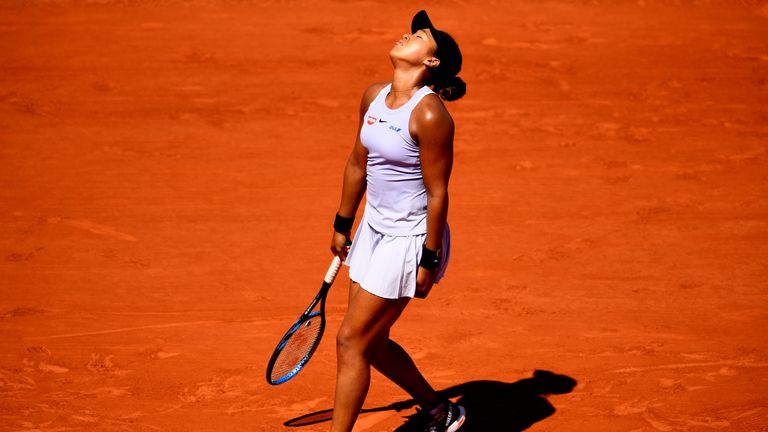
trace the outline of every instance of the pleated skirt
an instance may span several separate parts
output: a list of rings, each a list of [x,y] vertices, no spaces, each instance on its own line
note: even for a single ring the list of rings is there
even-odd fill
[[[426,238],[426,234],[407,236],[392,236],[383,234],[375,230],[367,223],[363,217],[354,236],[345,264],[349,266],[349,274],[352,281],[359,283],[362,288],[371,293],[382,298],[395,299],[403,297],[414,297],[415,293],[418,264],[422,254],[422,246]],[[444,276],[449,262],[450,254],[450,230],[446,223],[442,246],[442,257],[435,282],[439,282]]]

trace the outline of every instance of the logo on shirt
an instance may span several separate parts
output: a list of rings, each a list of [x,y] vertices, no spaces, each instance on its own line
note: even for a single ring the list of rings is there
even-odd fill
[[[394,131],[396,132],[400,132],[402,129],[391,125],[390,124],[389,129]]]
[[[379,122],[382,123],[387,123],[387,121],[382,119],[379,119]]]
[[[368,125],[372,125],[375,124],[378,119],[372,116],[368,116],[367,121]]]

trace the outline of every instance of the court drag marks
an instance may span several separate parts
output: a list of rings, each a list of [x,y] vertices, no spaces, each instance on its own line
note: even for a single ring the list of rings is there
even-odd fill
[[[277,339],[314,294],[329,260],[328,243],[346,155],[353,141],[359,97],[369,82],[390,79],[389,47],[406,29],[416,6],[410,3],[336,2],[12,2],[0,9],[0,430],[276,431],[288,420],[332,407],[335,364],[333,337],[345,309],[346,271],[330,293],[327,338],[308,368],[296,380],[275,388],[265,383],[264,368]],[[450,217],[454,248],[447,276],[426,301],[414,301],[392,331],[438,389],[465,384],[463,398],[485,417],[469,417],[468,431],[494,421],[494,430],[579,431],[759,431],[768,428],[766,326],[768,178],[768,9],[757,4],[703,2],[689,7],[657,2],[466,2],[426,3],[433,19],[457,38],[464,52],[468,96],[449,106],[457,125]],[[577,380],[571,392],[545,398],[525,384],[538,368]],[[394,431],[414,409],[375,411],[361,416],[357,431]],[[365,407],[376,409],[408,398],[376,373]],[[497,381],[495,402],[505,410],[503,420],[480,408],[488,382]],[[294,430],[325,431],[328,422]]]

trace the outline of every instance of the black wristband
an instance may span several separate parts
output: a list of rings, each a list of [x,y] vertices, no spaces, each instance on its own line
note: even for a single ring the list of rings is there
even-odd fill
[[[430,270],[434,269],[438,267],[440,263],[440,250],[432,250],[427,248],[425,244],[422,247],[422,253],[420,261],[419,266],[424,268]]]
[[[342,233],[346,233],[351,231],[354,221],[354,217],[349,218],[341,216],[337,212],[335,219],[333,227],[336,232]]]

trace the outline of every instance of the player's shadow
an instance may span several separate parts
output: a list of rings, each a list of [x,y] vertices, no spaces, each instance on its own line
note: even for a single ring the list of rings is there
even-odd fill
[[[570,393],[576,384],[576,380],[570,377],[536,369],[532,377],[509,383],[486,380],[468,382],[438,391],[442,397],[454,399],[467,410],[467,419],[460,432],[502,431],[509,432],[522,431],[553,414],[556,410],[545,397],[549,395]],[[333,411],[329,409],[308,414],[286,421],[284,425],[290,427],[304,426],[329,421]],[[416,404],[413,400],[409,399],[381,407],[363,409],[360,414],[382,411],[400,411],[411,408]],[[407,432],[419,430],[416,415],[407,416],[407,421],[401,426],[395,432]]]

